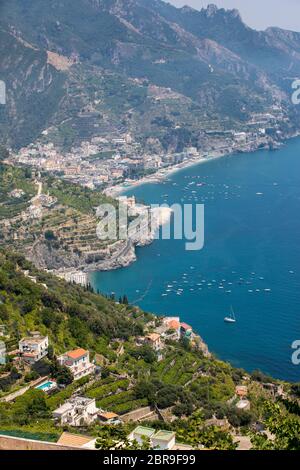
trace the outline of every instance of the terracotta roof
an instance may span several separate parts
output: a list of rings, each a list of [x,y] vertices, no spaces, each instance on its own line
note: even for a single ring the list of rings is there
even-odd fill
[[[149,339],[149,340],[154,342],[160,339],[160,335],[157,333],[153,333],[148,335],[147,334],[146,338]]]
[[[118,415],[112,412],[106,412],[104,413],[99,413],[98,416],[103,417],[108,420],[111,419],[120,417]]]
[[[245,386],[237,386],[236,389],[236,394],[240,396],[247,396],[248,394],[248,388]]]
[[[73,434],[72,433],[64,432],[60,437],[57,443],[57,444],[65,446],[75,447],[80,448],[86,444],[94,440],[93,439],[93,438],[89,436]]]
[[[169,322],[168,321],[168,326],[170,329],[174,329],[176,330],[180,327],[180,323],[178,321],[174,320],[173,320]]]
[[[66,355],[71,358],[73,359],[77,359],[81,357],[89,352],[81,348],[75,350],[67,352]]]

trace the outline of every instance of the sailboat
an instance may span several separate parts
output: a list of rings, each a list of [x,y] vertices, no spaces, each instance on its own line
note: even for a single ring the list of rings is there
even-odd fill
[[[234,311],[231,305],[231,312],[229,317],[225,317],[224,320],[227,323],[236,323],[236,319]]]

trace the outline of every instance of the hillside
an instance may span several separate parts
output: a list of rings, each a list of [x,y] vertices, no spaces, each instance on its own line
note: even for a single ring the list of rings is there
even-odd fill
[[[66,149],[97,136],[115,137],[122,132],[130,132],[143,148],[153,150],[148,140],[155,140],[155,148],[180,150],[185,145],[200,145],[206,129],[228,130],[234,128],[241,131],[254,113],[280,113],[284,133],[297,129],[297,108],[290,103],[291,83],[300,73],[300,34],[273,28],[263,32],[255,31],[245,25],[237,12],[218,9],[213,5],[199,11],[188,8],[178,9],[159,0],[77,0],[76,5],[70,0],[52,0],[46,3],[41,1],[5,0],[1,3],[0,40],[4,79],[8,84],[8,105],[1,108],[1,139],[11,146],[18,148],[41,136],[41,131],[48,129],[47,139]],[[18,115],[17,129],[15,124]]]
[[[8,354],[7,364],[0,367],[0,432],[35,439],[56,441],[63,430],[95,436],[121,432],[120,428],[97,424],[75,428],[55,424],[51,418],[51,412],[75,393],[96,399],[97,406],[113,411],[121,415],[147,405],[153,407],[154,413],[150,425],[161,429],[162,422],[157,420],[155,410],[159,409],[164,417],[164,428],[176,431],[178,439],[196,448],[200,445],[213,449],[235,449],[241,434],[249,435],[255,448],[274,448],[299,449],[299,407],[296,400],[300,390],[297,385],[282,384],[258,372],[249,375],[204,353],[197,342],[197,335],[191,342],[186,338],[179,341],[165,340],[160,361],[150,346],[138,344],[141,338],[161,327],[162,320],[144,313],[138,309],[127,305],[126,301],[119,304],[76,286],[68,284],[54,277],[39,271],[17,254],[0,251],[0,312],[1,340],[5,342]],[[49,395],[34,388],[35,380],[49,374],[57,374],[56,355],[75,347],[87,348],[97,364],[101,366],[101,374],[93,378],[86,377],[74,383],[69,375],[59,376],[66,386]],[[48,356],[29,367],[19,360],[16,349],[20,338],[33,331],[49,336],[50,344]],[[241,390],[247,390],[251,410],[245,411],[237,409],[236,387],[243,385]],[[255,434],[256,422],[263,423],[273,434],[275,440],[271,443],[265,434]],[[1,403],[9,393],[20,390],[27,384],[31,385],[31,389],[8,403]],[[133,423],[122,428],[128,431],[134,427]],[[282,432],[289,432],[288,436],[282,437]]]
[[[8,166],[0,163],[0,225],[1,229],[0,246],[8,247],[18,251],[34,262],[37,267],[45,269],[56,270],[61,268],[84,269],[88,266],[90,271],[100,265],[103,261],[114,257],[123,246],[122,242],[114,244],[112,242],[98,239],[96,231],[99,220],[96,216],[96,208],[103,203],[110,203],[114,206],[117,202],[105,196],[99,191],[93,191],[46,175],[39,175],[29,169]]]

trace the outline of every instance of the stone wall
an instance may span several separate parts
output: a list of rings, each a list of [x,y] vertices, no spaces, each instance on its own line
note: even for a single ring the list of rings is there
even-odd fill
[[[126,423],[132,421],[138,421],[143,419],[148,416],[150,417],[153,413],[153,412],[150,407],[144,407],[128,413],[121,416],[122,421],[123,421]]]
[[[0,450],[18,450],[22,451],[27,450],[52,450],[59,451],[63,450],[64,451],[69,450],[67,451],[78,450],[88,450],[86,449],[82,449],[71,447],[63,446],[53,443],[26,439],[8,436],[0,435]]]

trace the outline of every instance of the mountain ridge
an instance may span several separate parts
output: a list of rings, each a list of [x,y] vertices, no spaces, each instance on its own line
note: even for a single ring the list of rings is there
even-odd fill
[[[218,9],[213,3],[205,9],[177,8],[160,0],[78,0],[75,5],[71,0],[51,0],[46,5],[40,0],[31,2],[18,0],[4,1],[1,7],[2,55],[7,55],[10,34],[19,39],[19,49],[23,41],[24,51],[18,55],[29,56],[24,44],[30,44],[42,54],[39,60],[41,68],[45,67],[42,57],[50,53],[65,57],[70,63],[70,68],[63,70],[52,70],[51,63],[47,66],[59,83],[48,98],[44,89],[36,97],[37,81],[30,67],[23,70],[14,64],[15,47],[10,49],[11,64],[4,64],[3,73],[8,82],[8,103],[6,109],[0,109],[0,120],[6,124],[0,132],[0,138],[9,145],[18,147],[29,143],[40,136],[41,131],[51,126],[60,128],[60,123],[69,118],[68,113],[72,102],[72,113],[79,115],[82,98],[91,106],[102,76],[112,73],[117,82],[138,80],[153,86],[169,89],[189,99],[202,110],[200,119],[194,119],[190,129],[195,139],[200,139],[197,130],[206,119],[219,120],[221,128],[227,125],[222,122],[231,122],[231,127],[239,128],[252,112],[269,112],[272,105],[281,106],[284,112],[290,118],[291,127],[296,127],[294,117],[297,111],[290,106],[291,84],[300,72],[300,34],[271,27],[265,31],[255,31],[245,24],[237,10]],[[142,126],[137,124],[142,118],[146,122],[153,122],[152,112],[170,120],[173,112],[178,113],[171,104],[165,105],[165,111],[158,106],[154,107],[149,117],[149,106],[146,98],[137,105],[128,101],[129,109],[133,109],[134,121],[125,114],[120,115],[128,132],[133,132],[136,127],[135,137],[140,143],[159,131],[158,139],[162,144],[162,138],[169,140],[170,130],[154,129],[152,125]],[[30,119],[21,121],[21,129],[16,132],[10,122],[15,123],[19,100],[21,107],[24,100],[18,90],[23,88],[21,81],[24,75],[29,80],[25,95],[30,97],[27,113]],[[187,129],[186,116],[188,109],[184,103],[178,103],[181,115],[173,125]],[[79,76],[83,87],[77,104],[69,92]],[[35,102],[38,98],[45,99],[46,107],[38,110],[38,125],[34,118]],[[75,135],[83,134],[83,122],[73,123]],[[110,114],[112,94],[105,96],[106,107],[104,114]],[[93,89],[90,94],[93,70],[95,75]],[[135,85],[135,94],[140,95],[140,85]],[[14,88],[9,86],[13,74],[15,78]],[[85,124],[93,134],[92,125],[86,120]],[[73,143],[81,140],[75,136]],[[145,89],[145,93],[149,97],[149,89]],[[100,131],[106,132],[100,123]],[[30,126],[31,118],[35,124]]]

